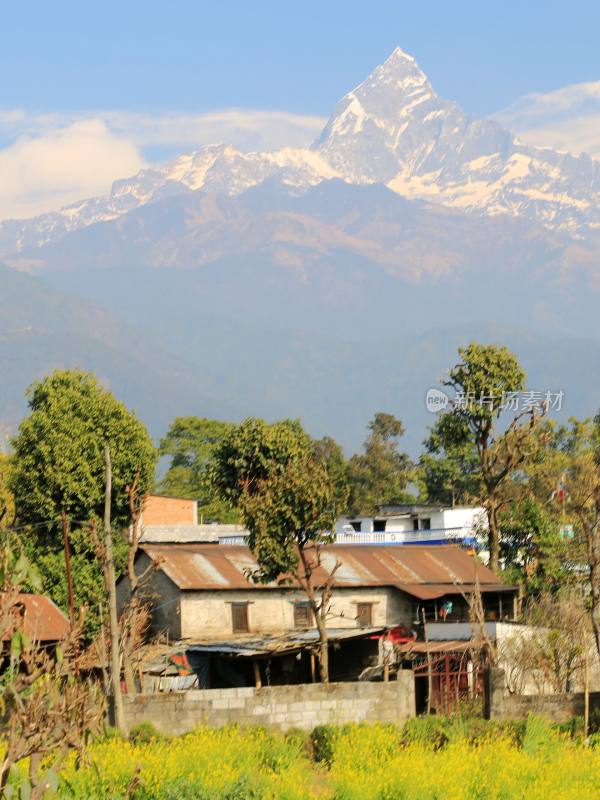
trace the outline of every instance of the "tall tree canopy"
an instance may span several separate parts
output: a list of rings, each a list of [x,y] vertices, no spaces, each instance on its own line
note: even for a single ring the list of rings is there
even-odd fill
[[[116,525],[127,525],[129,515],[126,488],[138,477],[138,492],[142,495],[148,492],[153,484],[156,454],[144,424],[108,391],[101,387],[94,375],[77,370],[58,371],[31,386],[27,393],[30,413],[20,424],[17,437],[13,440],[14,462],[10,477],[10,486],[14,495],[19,523],[33,523],[57,519],[64,512],[73,520],[84,521],[102,517],[104,504],[104,445],[109,443],[113,465],[113,500],[112,517]]]
[[[105,492],[104,445],[109,444],[113,469],[112,515],[115,531],[114,541],[117,565],[123,565],[128,545],[119,531],[129,522],[129,500],[126,488],[136,481],[137,491],[142,496],[152,488],[155,464],[155,451],[144,425],[109,392],[100,386],[94,375],[76,370],[58,371],[28,389],[30,413],[22,422],[13,443],[14,451],[11,461],[10,485],[14,494],[17,519],[20,524],[32,526],[22,535],[23,544],[39,570],[43,588],[65,611],[68,605],[64,555],[60,519],[63,512],[69,517],[71,560],[75,605],[87,605],[86,634],[91,636],[97,627],[98,606],[105,598],[101,566],[88,522],[102,518]]]
[[[499,514],[511,498],[511,479],[530,459],[537,446],[534,433],[543,409],[535,404],[515,414],[506,427],[499,426],[498,421],[507,404],[507,398],[512,397],[525,388],[525,374],[517,359],[507,348],[494,345],[483,345],[473,342],[465,348],[459,348],[460,362],[451,369],[444,384],[453,391],[450,406],[442,415],[437,425],[438,447],[442,452],[468,452],[469,445],[477,456],[478,467],[473,474],[482,483],[478,500],[486,508],[488,525],[488,542],[491,568],[497,570],[499,566],[500,550]]]
[[[226,500],[238,504],[249,533],[249,545],[259,565],[255,581],[287,580],[304,590],[316,623],[320,641],[319,657],[322,681],[328,681],[327,615],[336,570],[325,580],[317,580],[315,574],[320,564],[320,546],[330,540],[339,509],[336,507],[335,492],[326,466],[328,459],[335,464],[330,441],[318,448],[296,421],[286,421],[269,425],[262,420],[248,419],[229,433],[215,449],[213,467],[213,481]]]
[[[292,462],[304,462],[313,451],[314,443],[297,420],[284,420],[270,425],[260,418],[248,418],[239,425],[232,427],[215,447],[210,470],[211,483],[222,498],[234,506],[238,505],[242,494],[249,494],[259,490],[265,480],[285,471]]]
[[[327,436],[314,441],[313,450],[316,460],[325,466],[327,471],[336,508],[340,514],[345,513],[348,505],[349,491],[348,464],[341,447],[333,438]]]
[[[417,473],[417,481],[424,501],[449,505],[461,504],[468,505],[481,494],[481,467],[475,446],[470,436],[465,436],[464,422],[455,415],[449,414],[441,414],[432,428],[428,437],[424,443],[425,451],[420,458]]]
[[[190,498],[198,500],[200,515],[207,520],[214,520],[225,523],[239,521],[239,511],[235,508],[230,508],[216,493],[209,479],[209,466],[214,450],[226,434],[231,431],[234,425],[225,421],[196,417],[178,417],[173,420],[167,433],[160,442],[159,455],[171,457],[170,465],[158,488],[163,494]]]
[[[368,426],[369,434],[364,444],[364,452],[350,457],[347,469],[350,494],[349,509],[352,514],[375,512],[379,505],[388,503],[399,502],[406,499],[406,489],[410,476],[411,463],[408,455],[399,450],[399,440],[404,431],[401,421],[391,414],[378,412]]]

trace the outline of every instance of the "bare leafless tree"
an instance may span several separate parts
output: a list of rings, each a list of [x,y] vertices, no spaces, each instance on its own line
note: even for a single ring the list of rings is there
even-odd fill
[[[11,774],[22,759],[29,759],[29,780],[30,798],[40,798],[69,751],[76,750],[81,754],[89,733],[100,729],[105,707],[96,683],[81,681],[77,664],[84,617],[83,612],[70,627],[66,637],[54,647],[47,647],[27,635],[27,613],[21,590],[30,573],[29,567],[24,557],[16,557],[9,545],[0,548],[0,566],[2,577],[2,590],[0,594],[0,638],[3,662],[0,678],[0,696],[5,723],[3,733],[5,747],[0,764],[0,788],[3,794]]]
[[[342,564],[337,560],[330,571],[324,571],[322,563],[322,549],[320,544],[316,544],[308,548],[299,548],[300,559],[294,578],[305,593],[310,607],[313,614],[319,635],[319,663],[321,682],[329,683],[329,664],[328,651],[329,645],[327,623],[330,613],[330,607],[336,573]],[[325,572],[326,577],[319,578],[317,574]]]

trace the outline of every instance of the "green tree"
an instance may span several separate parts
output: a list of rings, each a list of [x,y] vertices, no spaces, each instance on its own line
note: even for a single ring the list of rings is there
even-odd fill
[[[341,515],[347,511],[349,497],[348,464],[341,447],[333,438],[327,436],[314,441],[313,450],[316,459],[325,466],[330,480],[336,507]]]
[[[424,444],[425,451],[420,458],[417,473],[417,480],[423,500],[430,502],[450,505],[461,504],[468,504],[481,493],[481,475],[480,464],[476,449],[470,437],[463,437],[463,423],[455,415],[442,414],[431,429],[430,434]]]
[[[127,488],[138,475],[138,491],[142,496],[151,490],[157,456],[144,424],[108,391],[101,387],[94,375],[77,370],[58,371],[31,386],[27,393],[30,413],[22,422],[13,443],[14,453],[10,484],[15,500],[18,521],[22,524],[36,524],[58,519],[64,511],[72,520],[85,521],[102,517],[104,500],[104,444],[109,444],[113,461],[113,498],[112,517],[117,526],[125,526],[129,518]]]
[[[284,420],[271,425],[259,418],[248,418],[239,425],[232,427],[215,447],[209,471],[211,483],[220,496],[233,507],[238,505],[243,493],[251,493],[254,487],[262,486],[265,481],[284,471],[292,461],[306,461],[312,452],[313,442],[297,420]]]
[[[321,563],[321,546],[330,541],[337,514],[334,491],[324,458],[317,456],[313,442],[297,422],[286,421],[270,425],[261,420],[249,419],[228,434],[214,451],[213,480],[225,499],[238,504],[249,533],[249,545],[259,565],[253,579],[259,582],[275,581],[299,587],[305,592],[319,632],[319,661],[322,681],[327,682],[329,678],[328,659],[327,615],[337,567],[324,572]]]
[[[351,457],[347,466],[350,496],[349,501],[350,514],[373,513],[380,504],[399,502],[407,498],[406,489],[410,476],[411,463],[409,457],[399,450],[399,440],[404,431],[401,421],[389,413],[378,412],[368,426],[369,434],[364,444],[364,452]]]
[[[158,486],[159,491],[167,495],[197,499],[200,513],[204,519],[227,523],[239,521],[239,511],[235,508],[231,508],[216,494],[209,477],[209,465],[215,448],[223,438],[234,426],[230,423],[224,421],[195,417],[178,417],[173,420],[167,433],[162,439],[159,446],[159,455],[170,457],[170,465],[164,477]]]
[[[504,429],[497,424],[508,399],[525,388],[525,374],[517,359],[507,348],[494,345],[482,345],[474,342],[459,350],[460,362],[451,369],[444,385],[455,391],[449,409],[442,414],[452,418],[438,423],[438,432],[441,436],[441,445],[448,451],[473,446],[477,455],[481,480],[481,492],[479,500],[486,509],[488,528],[489,565],[494,570],[499,570],[500,538],[499,514],[512,498],[511,480],[531,457],[536,445],[533,434],[543,412],[541,408],[534,405],[524,411],[518,412]]]
[[[128,546],[120,531],[129,523],[128,488],[137,478],[137,489],[142,497],[152,488],[156,454],[144,425],[108,391],[102,388],[92,374],[74,370],[56,372],[31,386],[28,392],[30,414],[23,421],[13,442],[14,452],[9,484],[14,496],[18,524],[30,526],[24,541],[27,551],[39,568],[44,590],[63,608],[67,607],[64,555],[60,519],[64,512],[70,523],[71,562],[75,602],[89,607],[90,613],[86,619],[86,632],[89,636],[95,628],[98,605],[105,597],[101,569],[97,557],[97,542],[90,532],[102,517],[104,500],[104,445],[108,442],[113,460],[112,517],[115,523],[115,546],[119,564],[123,564]]]
[[[7,525],[12,522],[14,515],[14,500],[11,492],[9,488],[9,483],[10,461],[6,455],[0,453],[0,525]]]
[[[572,547],[570,542],[561,537],[560,528],[552,509],[545,503],[541,503],[528,493],[506,507],[498,517],[502,534],[500,546],[501,558],[506,565],[505,576],[512,583],[517,583],[524,587],[525,596],[536,596],[543,592],[554,593],[573,583],[574,574],[569,568]]]

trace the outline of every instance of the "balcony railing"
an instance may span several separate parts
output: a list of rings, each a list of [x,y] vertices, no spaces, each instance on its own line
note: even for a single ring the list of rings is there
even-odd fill
[[[458,542],[477,543],[477,535],[472,526],[427,529],[416,531],[410,530],[404,531],[364,532],[342,532],[336,534],[335,544],[393,545],[424,544],[446,542]],[[219,536],[219,543],[223,545],[243,545],[247,543],[247,533],[239,533]]]
[[[336,534],[336,543],[341,544],[406,544],[429,543],[445,541],[477,541],[476,531],[470,526],[457,527],[401,531],[367,532],[344,532]]]

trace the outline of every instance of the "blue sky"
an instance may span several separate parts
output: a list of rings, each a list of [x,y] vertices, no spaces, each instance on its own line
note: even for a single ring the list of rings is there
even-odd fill
[[[504,107],[522,94],[600,78],[598,35],[600,28],[600,2],[537,0],[498,3],[442,0],[435,2],[363,2],[331,0],[296,2],[160,2],[132,0],[89,2],[9,1],[3,3],[0,39],[0,66],[3,76],[2,105],[48,110],[111,108],[151,111],[169,109],[202,111],[227,106],[245,106],[327,114],[333,102],[387,56],[397,44],[414,55],[442,95],[458,100],[467,110],[481,114]]]
[[[502,118],[502,123],[536,143],[570,149],[577,129],[576,151],[597,149],[600,157],[600,2],[515,0],[503,3],[439,0],[435,2],[308,0],[302,3],[264,0],[225,2],[130,0],[94,2],[63,0],[5,0],[1,7],[0,44],[0,218],[33,216],[109,190],[112,181],[207,143],[226,141],[246,150],[306,145],[314,139],[337,100],[362,80],[398,45],[415,57],[440,95],[455,100],[473,114],[486,115],[509,107],[517,98],[532,92],[546,93],[573,84],[597,80],[592,99],[588,89],[554,96],[550,105],[560,115],[540,140],[537,128],[546,122],[548,103],[522,105]]]

